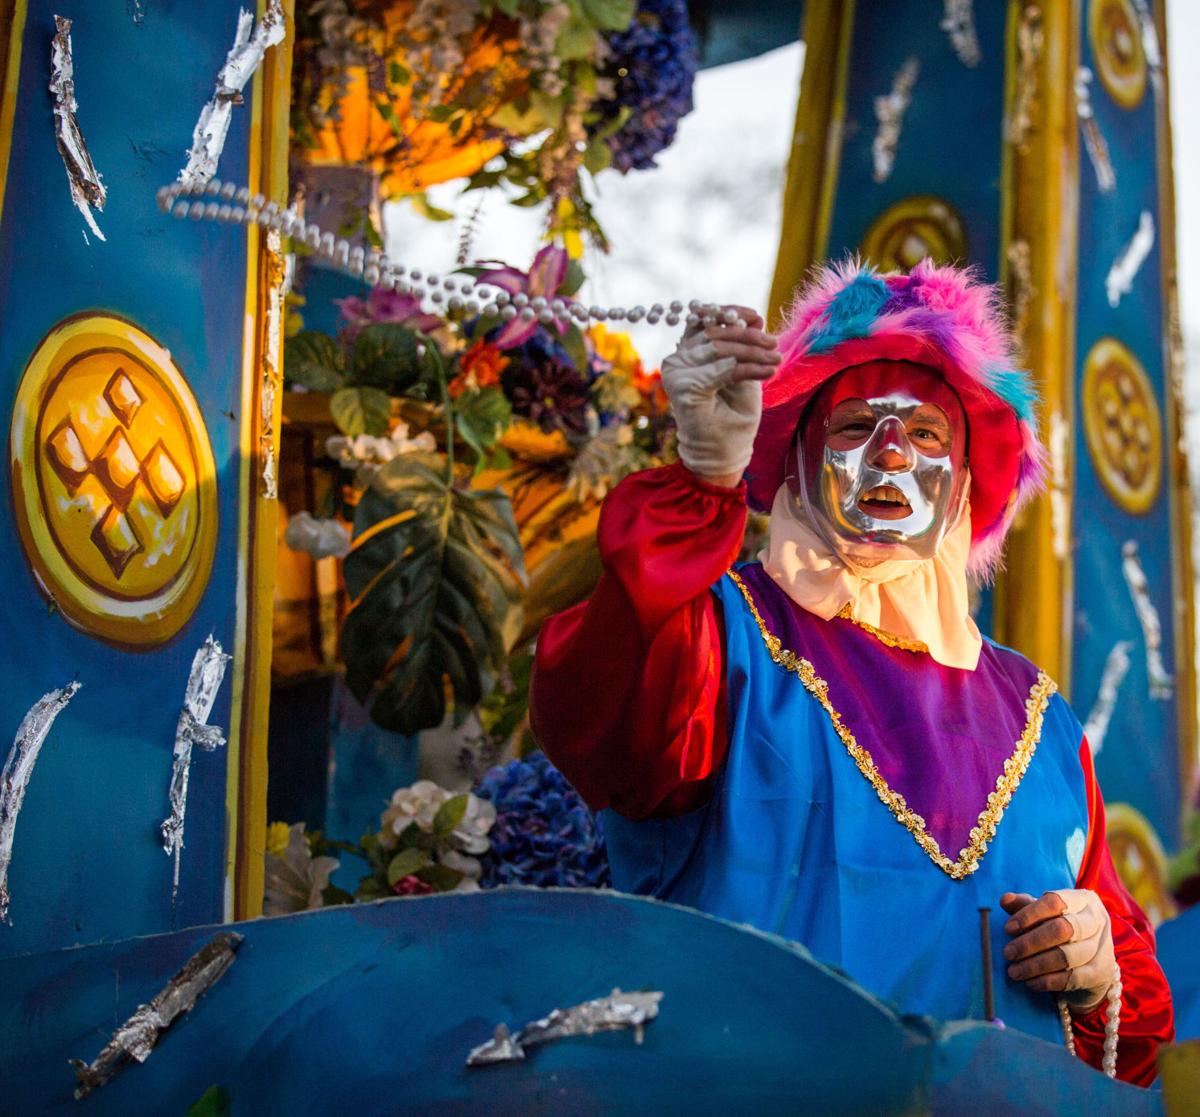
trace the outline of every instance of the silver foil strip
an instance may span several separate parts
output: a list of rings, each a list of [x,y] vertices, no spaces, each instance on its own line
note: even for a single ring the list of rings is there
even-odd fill
[[[944,7],[940,27],[948,35],[953,49],[960,62],[971,69],[977,66],[982,59],[981,51],[974,17],[973,0],[944,0]]]
[[[1087,718],[1083,730],[1093,756],[1098,755],[1102,748],[1117,702],[1119,691],[1131,665],[1129,653],[1133,646],[1131,641],[1122,640],[1116,643],[1107,656],[1096,699]]]
[[[1122,568],[1143,633],[1146,650],[1147,671],[1150,699],[1166,700],[1173,694],[1173,676],[1166,671],[1162,654],[1162,627],[1158,612],[1150,597],[1148,581],[1141,564],[1136,541],[1130,539],[1122,547]]]
[[[55,720],[82,685],[74,681],[63,688],[52,690],[37,701],[22,720],[0,775],[0,921],[9,922],[8,911],[10,900],[7,876],[12,857],[15,830],[28,784],[43,744]]]
[[[92,207],[102,211],[106,201],[106,190],[94,165],[75,115],[78,107],[74,93],[72,46],[70,32],[72,20],[54,15],[56,29],[51,48],[51,80],[49,88],[53,95],[56,143],[67,173],[72,200],[93,232],[101,241],[106,240],[92,213]]]
[[[526,1025],[513,1035],[504,1024],[498,1025],[492,1039],[472,1049],[467,1058],[467,1066],[479,1066],[524,1060],[529,1047],[563,1038],[629,1028],[634,1030],[636,1043],[641,1043],[644,1025],[657,1017],[663,993],[658,991],[625,993],[616,988],[610,996],[582,1003],[567,1009],[555,1009],[546,1016]]]
[[[193,955],[149,1004],[141,1004],[114,1033],[110,1040],[90,1064],[70,1059],[77,1081],[74,1097],[79,1100],[105,1084],[132,1059],[141,1064],[147,1060],[161,1034],[179,1017],[190,1011],[199,999],[225,972],[232,964],[244,936],[234,932],[226,932],[218,935]]]
[[[875,182],[881,183],[889,178],[893,168],[905,113],[910,105],[912,91],[920,71],[920,61],[914,56],[908,58],[894,76],[890,93],[874,98],[874,110],[878,126],[872,145],[873,177]]]
[[[1153,213],[1144,209],[1140,215],[1138,227],[1129,242],[1116,258],[1108,271],[1105,283],[1107,297],[1110,307],[1117,308],[1122,296],[1131,292],[1134,279],[1153,249],[1156,234]]]
[[[1098,189],[1103,193],[1111,193],[1116,187],[1116,176],[1107,144],[1095,119],[1090,96],[1090,84],[1093,79],[1093,73],[1088,67],[1077,68],[1074,84],[1076,110],[1084,140],[1084,145],[1096,176]]]
[[[210,635],[194,656],[185,693],[184,705],[177,723],[169,797],[170,811],[161,826],[165,852],[174,858],[173,899],[179,885],[180,855],[184,842],[184,830],[191,759],[195,746],[210,752],[225,745],[226,739],[220,727],[206,724],[231,657],[223,652],[221,644]]]
[[[213,96],[201,111],[193,132],[193,139],[187,162],[177,180],[190,188],[207,183],[215,174],[228,132],[234,107],[243,103],[242,91],[261,63],[267,49],[281,42],[286,35],[286,26],[280,0],[272,0],[255,29],[253,14],[240,8],[234,42],[218,75]]]

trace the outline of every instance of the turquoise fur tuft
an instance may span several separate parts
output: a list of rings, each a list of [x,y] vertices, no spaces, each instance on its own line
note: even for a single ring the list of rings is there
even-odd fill
[[[1010,406],[1020,419],[1031,423],[1035,423],[1035,404],[1038,396],[1026,371],[1005,367],[993,367],[988,370],[987,375],[988,386]]]
[[[871,327],[891,295],[891,291],[883,280],[873,273],[865,271],[859,274],[836,295],[827,308],[825,323],[814,335],[808,347],[809,352],[814,354],[827,352],[846,339],[867,337]]]

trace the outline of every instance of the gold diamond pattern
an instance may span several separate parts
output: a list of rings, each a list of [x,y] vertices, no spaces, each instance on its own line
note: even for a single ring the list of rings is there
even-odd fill
[[[47,452],[50,463],[70,494],[74,495],[83,480],[91,470],[91,464],[75,429],[68,418],[49,436],[47,443]]]
[[[123,510],[128,504],[140,474],[141,466],[136,454],[122,430],[115,429],[93,464],[93,470],[113,501]]]
[[[125,372],[123,368],[118,368],[113,374],[103,393],[105,399],[115,414],[127,428],[131,425],[134,417],[144,401],[143,398]]]
[[[120,578],[129,562],[143,547],[130,520],[115,505],[109,505],[101,515],[92,530],[91,539],[109,565],[116,577]]]
[[[129,319],[83,311],[63,318],[48,332],[25,365],[11,411],[9,478],[20,544],[34,580],[70,623],[87,635],[125,649],[148,649],[170,640],[191,617],[208,589],[218,534],[218,475],[204,418],[187,378],[161,343]]]
[[[185,490],[185,481],[181,471],[160,439],[152,449],[142,464],[142,474],[148,488],[164,518],[170,515],[180,500]]]

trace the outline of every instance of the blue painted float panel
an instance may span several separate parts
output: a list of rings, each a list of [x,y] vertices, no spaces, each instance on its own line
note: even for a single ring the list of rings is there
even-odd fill
[[[167,348],[191,387],[205,422],[217,470],[218,536],[208,589],[192,617],[168,643],[149,653],[121,650],[73,628],[47,606],[18,542],[10,470],[0,470],[0,533],[9,543],[0,555],[3,686],[0,690],[0,753],[6,752],[26,711],[46,692],[77,678],[84,686],[56,722],[38,760],[18,822],[11,873],[11,926],[0,926],[0,955],[165,930],[224,919],[227,749],[197,755],[192,767],[180,895],[172,911],[172,862],[163,852],[159,826],[167,812],[174,737],[193,654],[209,633],[233,650],[238,564],[237,538],[246,253],[246,233],[210,223],[176,222],[158,212],[153,192],[176,178],[186,158],[194,126],[234,37],[237,2],[167,5],[30,0],[25,24],[17,103],[0,232],[0,388],[6,432],[22,371],[46,333],[68,315],[95,310],[128,318]],[[55,144],[49,82],[54,13],[71,18],[78,119],[109,196],[97,219],[107,241],[96,240],[72,204],[62,160]],[[219,172],[233,181],[247,180],[251,108],[236,109]],[[210,721],[228,729],[233,674],[230,669]]]
[[[0,1081],[7,1083],[0,1109],[13,1113],[180,1114],[214,1084],[226,1089],[233,1114],[374,1114],[601,1115],[1018,1113],[1026,1117],[1069,1110],[1146,1117],[1162,1113],[1156,1094],[1112,1083],[1056,1046],[982,1024],[958,1024],[941,1031],[928,1019],[905,1019],[794,944],[661,902],[609,892],[502,890],[487,893],[398,899],[236,925],[245,940],[232,967],[141,1065],[131,1065],[82,1103],[73,1103],[70,1057],[92,1060],[120,1022],[154,995],[216,928],[0,961]],[[467,1069],[464,1058],[502,1022],[514,1030],[556,1008],[609,994],[615,988],[663,991],[660,1016],[646,1026],[640,1047],[628,1032],[568,1039],[534,1049],[525,1063]]]

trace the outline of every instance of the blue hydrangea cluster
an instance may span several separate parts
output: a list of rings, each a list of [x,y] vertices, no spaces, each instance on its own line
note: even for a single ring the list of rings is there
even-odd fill
[[[627,121],[606,140],[613,154],[613,165],[623,173],[655,167],[654,157],[673,142],[679,120],[693,109],[692,90],[698,63],[698,49],[695,35],[689,23],[685,0],[642,0],[627,30],[607,36],[612,53],[601,74],[614,82],[615,98],[596,103],[602,119],[592,126],[593,132],[601,132],[627,107],[632,111]]]
[[[523,760],[516,760],[490,770],[475,789],[476,795],[491,800],[498,814],[489,835],[491,845],[480,886],[519,885],[542,887],[609,887],[611,882],[605,847],[592,814],[572,786],[540,751]]]

